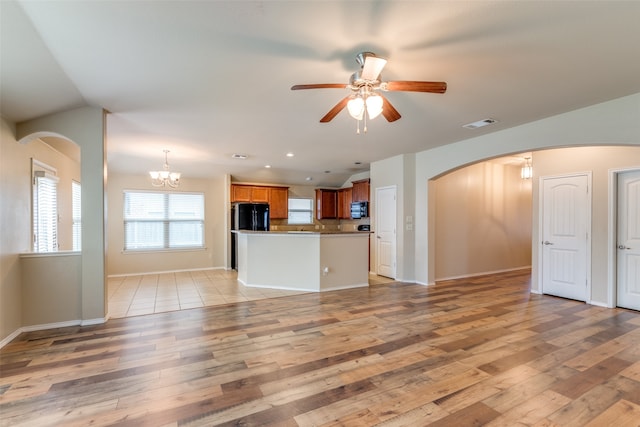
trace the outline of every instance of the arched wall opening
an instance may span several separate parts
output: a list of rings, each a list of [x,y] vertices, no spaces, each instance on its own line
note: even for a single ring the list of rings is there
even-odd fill
[[[527,157],[531,157],[531,152],[483,161],[449,172],[433,180],[435,193],[435,257],[434,274],[437,281],[522,269],[531,268],[532,196],[532,178],[522,178],[521,171]]]
[[[105,211],[106,167],[105,111],[99,108],[85,107],[54,114],[25,122],[16,125],[16,139],[21,142],[27,142],[34,138],[56,137],[72,141],[79,146],[82,154],[81,171],[82,253],[80,263],[79,314],[70,313],[64,322],[75,322],[85,325],[105,322],[107,316],[106,293],[106,250],[105,227],[106,220]],[[26,323],[30,324],[62,322],[57,319],[49,321],[45,319]],[[33,307],[34,312],[38,312],[38,307]]]

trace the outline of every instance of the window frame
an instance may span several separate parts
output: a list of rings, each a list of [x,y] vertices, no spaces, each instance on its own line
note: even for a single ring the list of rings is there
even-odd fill
[[[32,219],[31,223],[32,231],[32,251],[35,253],[44,253],[57,252],[59,249],[58,232],[59,215],[58,206],[58,192],[57,188],[59,181],[57,174],[57,169],[33,158],[31,159],[32,179],[32,191],[31,206]],[[42,210],[42,202],[46,200],[49,205],[46,210]],[[46,187],[53,187],[49,194],[45,195]],[[41,217],[41,213],[46,213],[47,218]],[[44,239],[46,242],[44,247],[41,243]],[[43,236],[44,232],[48,236]]]
[[[169,252],[203,250],[206,249],[205,244],[206,237],[205,228],[205,196],[204,192],[147,191],[145,190],[123,190],[123,253],[160,252]],[[128,216],[127,212],[128,204],[127,197],[134,194],[153,194],[162,196],[162,216],[155,218],[137,218]],[[146,246],[142,247],[138,244],[128,243],[128,224],[155,224],[162,224],[156,231],[160,230],[161,237],[162,242],[161,246],[151,243]],[[198,210],[202,217],[186,218],[171,218],[171,199],[190,195],[193,196],[199,196],[199,198],[194,214]],[[177,231],[175,226],[188,224],[189,223],[196,223],[195,234],[199,234],[200,241],[196,244],[176,244],[172,237],[175,237]]]

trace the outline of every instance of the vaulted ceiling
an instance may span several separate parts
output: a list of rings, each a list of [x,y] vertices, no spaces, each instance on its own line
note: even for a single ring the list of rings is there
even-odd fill
[[[640,1],[312,1],[0,1],[1,22],[0,107],[4,118],[15,123],[88,104],[109,110],[107,126],[108,167],[113,172],[143,174],[162,165],[164,148],[170,150],[169,163],[187,179],[230,173],[236,180],[290,184],[298,183],[339,186],[352,174],[368,169],[370,163],[399,154],[417,152],[518,125],[634,93],[640,92]],[[368,133],[356,134],[356,122],[344,111],[326,125],[318,122],[349,91],[345,89],[290,90],[292,85],[306,83],[346,83],[357,67],[355,55],[368,50],[388,59],[382,80],[447,81],[447,93],[389,92],[385,95],[403,117],[392,124],[380,117],[368,123]],[[488,118],[497,119],[497,124],[470,131],[461,125]],[[247,160],[232,159],[233,154],[247,154]]]

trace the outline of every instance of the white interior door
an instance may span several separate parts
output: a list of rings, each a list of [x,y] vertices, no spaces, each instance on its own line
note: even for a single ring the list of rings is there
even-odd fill
[[[588,250],[590,238],[590,196],[588,190],[589,178],[587,174],[566,177],[544,178],[542,188],[542,280],[542,287],[543,293],[583,301],[587,301],[589,254]]]
[[[375,203],[376,209],[376,227],[375,231],[376,235],[376,251],[377,257],[376,270],[376,274],[395,279],[396,277],[396,212],[397,208],[396,203],[396,187],[384,187],[376,189],[376,199]]]
[[[617,210],[617,306],[640,310],[640,171],[618,173],[617,192],[618,203]]]

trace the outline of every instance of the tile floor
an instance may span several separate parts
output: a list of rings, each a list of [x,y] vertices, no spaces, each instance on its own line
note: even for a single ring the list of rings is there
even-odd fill
[[[237,281],[237,271],[217,270],[209,270],[110,277],[108,281],[108,309],[110,318],[119,318],[208,306],[293,295],[303,293],[298,291],[289,291],[246,287]],[[370,284],[383,283],[392,281],[380,276],[370,276]]]

